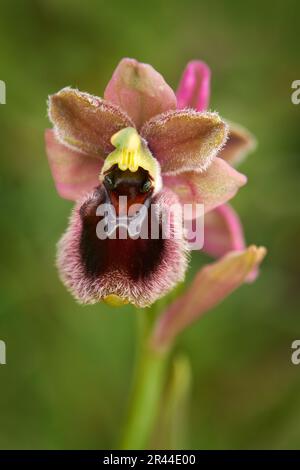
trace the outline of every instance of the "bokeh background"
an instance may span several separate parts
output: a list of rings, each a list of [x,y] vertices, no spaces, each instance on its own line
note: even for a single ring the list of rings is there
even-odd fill
[[[192,377],[186,435],[167,445],[163,439],[156,445],[204,449],[269,448],[300,448],[300,367],[291,364],[291,342],[300,337],[299,252],[300,228],[299,192],[300,150],[299,125],[300,107],[291,103],[291,82],[300,78],[299,43],[299,2],[287,0],[283,3],[254,0],[218,2],[184,0],[119,1],[41,0],[2,0],[0,4],[0,78],[7,84],[7,105],[0,105],[1,199],[1,227],[0,338],[7,343],[7,365],[0,367],[0,448],[64,449],[117,447],[126,409],[133,369],[135,345],[135,316],[130,307],[114,309],[101,305],[83,307],[76,304],[60,283],[54,264],[56,243],[65,228],[72,204],[59,198],[55,191],[44,152],[43,133],[48,124],[46,113],[46,96],[69,84],[100,96],[119,60],[125,55],[150,63],[163,74],[171,86],[176,87],[186,62],[198,57],[208,62],[213,72],[211,108],[227,118],[245,125],[257,136],[259,147],[240,168],[250,179],[233,202],[244,223],[248,242],[268,246],[268,254],[256,284],[244,286],[181,336],[175,349],[191,363]],[[207,259],[200,253],[193,256],[191,275]]]

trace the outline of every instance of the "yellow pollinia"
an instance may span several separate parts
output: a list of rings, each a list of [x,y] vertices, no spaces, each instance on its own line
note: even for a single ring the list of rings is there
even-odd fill
[[[101,175],[105,174],[112,166],[117,165],[122,172],[128,170],[135,173],[140,168],[142,168],[148,172],[154,183],[154,189],[156,193],[161,187],[161,182],[160,167],[158,161],[154,158],[139,134],[134,127],[128,127],[121,130],[112,136],[111,141],[112,144],[116,149],[108,155],[105,160],[101,173]]]

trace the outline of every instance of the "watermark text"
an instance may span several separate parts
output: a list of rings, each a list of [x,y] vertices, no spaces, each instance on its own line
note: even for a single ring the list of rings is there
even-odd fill
[[[2,340],[0,340],[0,365],[5,365],[6,363],[6,345],[4,341]]]
[[[300,363],[300,340],[294,340],[292,343],[291,347],[293,351],[291,355],[291,362],[295,365],[299,365]]]
[[[188,243],[190,250],[198,250],[202,248],[204,243],[204,204],[174,204],[170,206],[164,206],[153,203],[148,205],[144,204],[134,204],[127,206],[127,196],[120,196],[118,203],[118,211],[116,212],[114,205],[110,203],[101,204],[97,207],[96,214],[100,219],[96,227],[96,232],[97,236],[100,240],[111,239],[149,239],[153,240],[158,239],[180,239],[184,238]]]
[[[0,104],[6,104],[6,85],[4,81],[2,80],[0,80]]]
[[[295,91],[292,92],[291,96],[291,100],[294,105],[296,105],[300,104],[300,80],[294,80],[292,83],[291,88],[295,90]]]

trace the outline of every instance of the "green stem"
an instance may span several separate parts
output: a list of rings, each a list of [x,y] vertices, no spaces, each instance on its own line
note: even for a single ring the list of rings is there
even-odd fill
[[[149,441],[157,415],[162,390],[164,385],[165,371],[167,360],[167,353],[158,352],[153,350],[149,344],[149,333],[153,319],[151,317],[154,311],[138,311],[139,333],[139,350],[134,385],[131,398],[128,417],[123,438],[122,449],[144,449]]]

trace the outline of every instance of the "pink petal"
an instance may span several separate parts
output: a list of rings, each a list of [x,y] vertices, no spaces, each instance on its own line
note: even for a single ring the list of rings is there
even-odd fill
[[[158,348],[165,347],[184,329],[199,318],[204,313],[211,309],[223,300],[246,280],[248,275],[260,264],[266,253],[266,249],[263,247],[250,246],[246,250],[238,252],[230,252],[218,261],[206,266],[199,271],[192,283],[185,293],[171,304],[163,315],[159,318],[154,331],[153,340],[154,345]]]
[[[138,129],[142,124],[155,115],[172,109],[176,109],[176,97],[173,91],[165,81],[163,77],[151,66],[147,64],[141,63],[133,59],[126,58],[121,60],[114,72],[112,77],[105,90],[104,95],[105,99],[119,106],[126,111],[135,123]]]
[[[204,242],[203,251],[204,251],[213,257],[218,258],[231,251],[242,250],[245,248],[245,243],[243,229],[238,215],[234,209],[228,204],[224,204],[217,207],[212,211],[206,214],[204,222]]]
[[[249,153],[255,150],[257,144],[254,137],[248,130],[241,126],[233,123],[229,123],[229,134],[228,139],[226,143],[219,153],[218,157],[222,158],[232,165],[235,165],[241,162],[247,155]]]
[[[71,148],[93,155],[105,158],[105,156],[114,149],[110,141],[112,135],[123,128],[133,126],[132,122],[128,116],[116,106],[97,97],[70,88],[66,88],[49,97],[49,117],[54,126],[55,134],[60,141]]]
[[[103,186],[99,186],[93,193],[89,193],[75,205],[70,220],[70,225],[58,244],[57,264],[62,281],[75,298],[81,303],[96,303],[111,295],[119,297],[135,305],[142,307],[148,306],[169,292],[175,285],[183,280],[187,266],[187,246],[184,237],[157,238],[133,239],[107,239],[101,240],[97,237],[96,228],[100,218],[95,212],[105,199],[105,194]],[[151,200],[156,206],[158,215],[178,202],[176,195],[168,189],[164,189]],[[174,211],[171,215],[171,232],[179,235],[182,222],[181,216]]]
[[[210,94],[210,79],[211,75],[210,68],[203,61],[192,61],[187,64],[185,69],[177,91],[177,105],[179,109],[186,108],[193,108],[198,111],[205,111],[208,106]]]
[[[223,160],[219,158],[215,158],[212,163],[206,171],[201,173],[193,172],[182,173],[176,176],[165,176],[163,179],[164,185],[170,187],[178,196],[182,204],[203,203],[205,212],[208,212],[234,197],[240,187],[246,184],[247,178],[233,168]]]
[[[50,167],[58,194],[63,198],[73,200],[79,199],[83,194],[99,185],[99,174],[104,161],[100,158],[94,157],[74,150],[60,143],[56,138],[53,130],[47,129],[45,133],[46,150]]]
[[[226,140],[227,136],[227,126],[216,113],[201,113],[191,110],[182,110],[178,111],[171,111],[156,117],[147,122],[141,129],[141,134],[147,141],[150,149],[153,154],[159,161],[164,174],[177,174],[182,172],[194,170],[201,171],[207,169],[215,155],[219,152]]]

